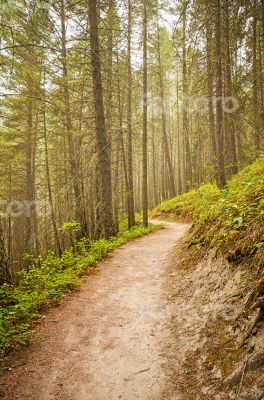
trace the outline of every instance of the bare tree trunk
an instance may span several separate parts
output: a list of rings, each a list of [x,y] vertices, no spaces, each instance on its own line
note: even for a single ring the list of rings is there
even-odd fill
[[[117,233],[119,230],[119,214],[118,216],[119,210],[119,201],[120,197],[119,186],[120,175],[119,166],[120,148],[119,141],[117,141],[116,146],[116,154],[115,152],[116,157],[115,162],[114,181],[113,201],[114,219],[115,232]]]
[[[260,90],[260,106],[261,110],[260,114],[261,124],[261,130],[263,133],[264,129],[264,96],[263,79],[261,79],[261,74],[260,76],[259,82]],[[262,71],[263,67],[263,59],[262,48],[264,48],[264,46],[262,46],[262,36],[260,31],[258,42],[258,46],[259,62],[259,71]],[[260,143],[260,147],[262,148],[262,143]]]
[[[132,81],[131,58],[131,37],[132,19],[131,0],[128,0],[128,34],[127,51],[128,73],[128,89],[127,120],[127,150],[128,186],[128,227],[130,228],[135,225],[135,217],[134,198],[133,175],[133,161],[132,157],[133,153],[132,130]]]
[[[107,73],[107,88],[106,111],[106,127],[109,138],[111,138],[112,122],[113,100],[112,86],[113,74],[113,29],[112,31],[113,23],[114,11],[115,9],[114,4],[114,0],[108,0],[108,11],[107,20],[108,24],[107,35],[107,66],[108,64]]]
[[[36,199],[36,181],[35,183],[36,177],[36,160],[37,140],[37,136],[39,120],[39,102],[37,102],[37,105],[35,114],[35,121],[33,125],[33,134],[32,161],[32,181],[33,201],[37,200]],[[34,238],[34,243],[35,249],[34,253],[39,256],[40,250],[39,231],[38,224],[37,211],[36,204],[33,204],[32,213],[32,219]],[[40,87],[40,80],[39,82],[39,89]]]
[[[208,21],[206,25],[206,44],[207,66],[207,88],[209,100],[208,101],[209,121],[209,125],[211,142],[212,152],[211,150],[212,156],[212,162],[214,171],[214,176],[216,180],[218,180],[217,175],[217,149],[215,133],[215,125],[213,105],[212,100],[213,102],[213,79],[214,75],[212,62],[211,51],[211,47],[212,31],[210,28],[210,21]]]
[[[165,149],[164,138],[162,135],[161,142],[161,147],[162,151],[161,154],[161,197],[162,201],[166,199],[167,199],[166,190],[166,172],[165,153]]]
[[[257,65],[257,17],[256,13],[257,1],[255,0],[254,3],[253,27],[252,49],[253,57],[252,63],[253,71],[253,113],[254,117],[255,137],[255,146],[256,154],[260,149],[260,137],[258,132],[259,128],[259,117],[258,96],[258,86]]]
[[[44,97],[44,109],[43,113],[44,131],[45,156],[46,174],[48,193],[49,204],[52,222],[56,245],[59,256],[62,254],[62,250],[56,220],[53,201],[51,183],[50,175],[49,158],[48,150],[47,133],[46,115],[46,111],[45,96]]]
[[[262,50],[264,47],[264,0],[261,0],[261,21],[262,27],[261,31],[262,35]]]
[[[262,60],[263,55],[262,53],[262,49],[264,53],[264,0],[261,0],[261,30],[260,49],[260,60]],[[264,80],[260,79],[261,84],[262,104],[262,133],[264,130],[264,107],[263,88],[263,81]],[[262,72],[262,68],[263,62],[261,66],[261,70]]]
[[[186,22],[187,6],[187,2],[184,3],[183,18],[183,37],[182,48],[183,52],[182,59],[182,68],[183,90],[183,94],[186,98],[185,99],[185,107],[183,107],[183,124],[184,150],[185,155],[184,166],[184,172],[185,190],[191,189],[192,181],[192,162],[190,146],[189,133],[188,115],[187,106],[188,102],[187,97],[188,97],[187,74],[186,49]]]
[[[12,218],[9,212],[8,219],[8,234],[7,253],[7,257],[9,265],[13,264],[12,263],[12,257],[13,253],[12,244],[13,237],[12,232]],[[9,167],[9,201],[11,205],[12,197],[12,162],[10,162]]]
[[[147,142],[147,124],[148,106],[147,91],[148,87],[147,74],[147,0],[144,0],[143,7],[143,124],[142,157],[142,199],[143,219],[143,223],[146,228],[148,225],[148,165]]]
[[[107,23],[108,27],[107,36],[107,62],[108,66],[107,71],[107,88],[106,111],[106,130],[108,134],[108,138],[112,144],[113,110],[113,89],[112,91],[113,83],[113,30],[115,18],[115,0],[109,0],[108,8]],[[113,209],[114,227],[116,234],[119,230],[118,213],[119,191],[118,192],[119,169],[119,161],[120,145],[119,141],[113,141],[113,147],[109,143],[109,148],[110,156],[113,160],[113,169],[112,173],[113,191],[112,195],[113,203]]]
[[[220,188],[224,188],[226,185],[225,164],[224,161],[224,147],[223,124],[223,119],[222,96],[222,67],[221,44],[221,0],[215,0],[216,10],[215,22],[216,54],[217,59],[216,72],[216,95],[217,101],[216,105],[217,133],[218,169],[218,184]]]
[[[125,195],[126,199],[127,211],[128,216],[131,215],[130,206],[129,193],[128,172],[126,157],[125,147],[123,137],[123,110],[121,96],[120,76],[119,63],[119,56],[117,51],[117,59],[118,71],[117,82],[118,104],[119,128],[119,140],[121,151],[121,158],[123,165],[124,174],[125,182]],[[129,217],[128,219],[128,224],[129,230],[131,227],[129,224]]]
[[[152,182],[153,188],[153,202],[155,207],[158,203],[157,189],[156,172],[156,158],[155,139],[155,129],[154,110],[154,100],[152,96],[152,170],[153,178]],[[153,92],[152,90],[152,94],[153,96]]]
[[[33,102],[30,98],[28,105],[27,137],[26,160],[26,199],[27,211],[25,216],[25,234],[24,253],[31,253],[33,250],[32,242],[33,238],[33,230],[34,232],[32,213],[34,206],[35,208],[34,199],[35,201],[34,195],[35,191],[34,187],[35,183],[35,175],[34,177],[35,170],[34,166],[35,160],[33,146],[34,146],[33,121]]]
[[[115,234],[115,230],[113,218],[112,203],[111,173],[111,169],[106,130],[103,100],[103,93],[101,73],[101,66],[99,46],[98,24],[97,7],[95,0],[88,0],[89,12],[90,38],[91,58],[94,95],[94,102],[96,126],[96,136],[98,155],[99,181],[100,208],[101,228],[103,236],[107,238]]]
[[[175,187],[174,174],[173,166],[172,164],[170,151],[169,146],[167,131],[166,122],[165,99],[164,98],[164,89],[163,74],[161,58],[160,47],[160,30],[158,25],[157,29],[158,39],[158,54],[159,72],[160,94],[161,105],[162,115],[162,130],[163,134],[164,146],[166,158],[168,169],[168,173],[169,187],[170,197],[174,197],[176,193]]]
[[[179,82],[177,78],[177,182],[178,180],[177,189],[177,193],[180,194],[181,194],[183,189],[182,180],[182,148],[181,144],[180,125],[180,119],[179,100]]]
[[[0,285],[6,282],[10,282],[11,280],[11,276],[9,271],[7,258],[6,253],[5,245],[3,228],[2,225],[2,221],[0,221]]]
[[[225,30],[225,61],[226,83],[226,97],[232,99],[233,94],[232,81],[231,67],[230,46],[229,11],[229,6],[228,4],[229,0],[224,0],[224,4],[223,11],[224,9]],[[231,166],[230,171],[232,175],[238,172],[237,159],[236,142],[235,131],[234,114],[230,113],[225,113],[225,119],[226,123],[225,128],[227,131],[228,141],[231,149],[228,149],[228,153],[230,153],[231,162]]]
[[[73,127],[72,120],[70,102],[69,87],[68,78],[69,80],[68,71],[67,55],[66,42],[66,26],[65,5],[64,0],[60,0],[60,5],[61,29],[61,47],[62,59],[63,79],[64,101],[65,124],[66,128],[68,146],[69,150],[69,154],[71,173],[71,179],[73,186],[75,202],[75,212],[76,218],[79,222],[81,226],[81,231],[77,235],[77,240],[84,236],[87,236],[87,223],[85,218],[84,207],[84,197],[81,189],[80,176],[80,150],[77,142],[73,136]]]

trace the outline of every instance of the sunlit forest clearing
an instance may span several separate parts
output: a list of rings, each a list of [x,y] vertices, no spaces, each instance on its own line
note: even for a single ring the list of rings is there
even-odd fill
[[[264,353],[263,342],[264,284],[264,0],[53,0],[0,0],[0,164],[0,397],[8,399],[158,399],[237,399],[264,400]]]

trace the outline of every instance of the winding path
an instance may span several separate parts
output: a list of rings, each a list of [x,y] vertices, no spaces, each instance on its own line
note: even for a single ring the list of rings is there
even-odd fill
[[[2,376],[1,392],[4,399],[57,400],[113,400],[117,399],[132,400],[136,399],[151,400],[167,399],[166,392],[165,360],[162,355],[162,345],[168,341],[170,333],[166,326],[167,319],[166,310],[166,294],[164,288],[166,265],[178,240],[188,228],[188,224],[168,223],[165,229],[128,243],[117,249],[100,264],[100,271],[88,276],[80,291],[67,296],[60,306],[48,312],[37,328],[34,339],[29,347],[17,353],[13,368]]]

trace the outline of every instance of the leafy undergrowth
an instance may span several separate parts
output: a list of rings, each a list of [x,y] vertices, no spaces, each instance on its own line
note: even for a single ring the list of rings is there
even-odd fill
[[[243,169],[230,180],[226,189],[221,191],[212,184],[203,185],[199,188],[185,194],[176,197],[159,205],[152,214],[175,220],[188,218],[192,220],[193,224],[186,242],[185,250],[187,247],[197,255],[198,251],[201,258],[206,254],[214,256],[222,255],[232,264],[246,263],[252,268],[252,272],[258,272],[259,280],[259,292],[264,289],[263,271],[264,259],[264,157],[262,156],[252,164]]]
[[[158,205],[151,213],[151,217],[157,217],[161,216],[172,221],[180,220],[184,220],[189,221],[198,218],[202,215],[208,211],[208,205],[217,202],[221,195],[220,191],[216,185],[209,184],[205,184],[196,189],[186,193],[177,196]]]
[[[65,294],[78,288],[81,283],[81,277],[94,269],[98,261],[108,254],[116,247],[136,238],[141,237],[149,233],[162,228],[162,225],[150,225],[147,229],[140,225],[132,229],[122,232],[116,237],[111,238],[108,240],[101,239],[90,243],[85,238],[80,241],[74,249],[66,250],[60,258],[51,253],[46,259],[37,258],[28,269],[24,270],[19,273],[19,283],[15,286],[5,284],[0,287],[0,355],[1,357],[11,349],[27,344],[30,336],[30,327],[33,320],[39,318],[43,310],[48,307],[57,303]]]

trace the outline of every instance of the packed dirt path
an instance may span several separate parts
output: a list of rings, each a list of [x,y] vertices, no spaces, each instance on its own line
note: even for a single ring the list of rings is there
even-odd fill
[[[188,228],[188,224],[168,223],[166,228],[121,246],[100,263],[100,270],[88,276],[80,290],[67,296],[59,307],[49,311],[35,330],[35,337],[29,347],[15,354],[9,361],[11,368],[2,377],[0,398],[9,399],[49,400],[53,399],[72,400],[109,400],[120,399],[129,400],[140,399],[144,400],[173,399],[179,398],[166,395],[166,363],[161,348],[169,339],[171,333],[167,327],[166,302],[166,294],[164,288],[164,281],[166,277],[166,265],[178,240]]]

